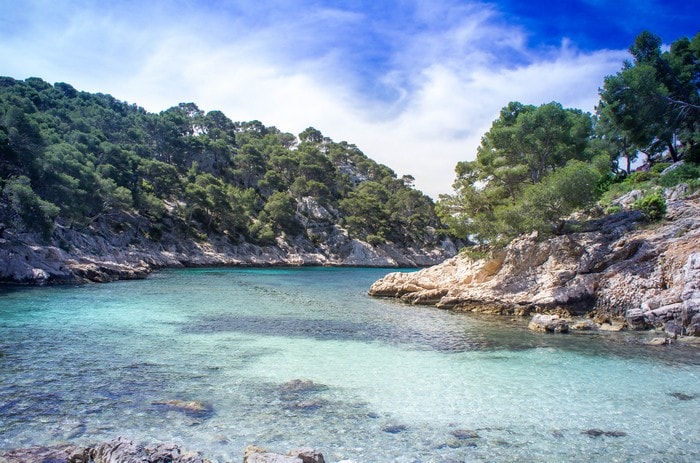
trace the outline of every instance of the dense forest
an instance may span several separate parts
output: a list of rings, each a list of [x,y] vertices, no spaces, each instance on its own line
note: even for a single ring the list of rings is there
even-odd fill
[[[666,205],[660,190],[685,181],[692,189],[700,186],[700,32],[693,39],[683,38],[672,43],[669,50],[663,52],[661,38],[643,31],[629,49],[633,60],[624,62],[621,71],[604,79],[595,116],[554,102],[537,106],[512,102],[503,108],[489,131],[483,137],[475,159],[457,164],[453,195],[442,195],[437,210],[454,235],[492,246],[507,244],[514,236],[535,231],[545,234],[566,232],[574,222],[565,220],[574,212],[583,209],[599,213],[614,212],[620,209],[611,200],[636,188],[647,193],[633,205],[646,213],[650,220],[662,218]],[[602,207],[592,208],[597,203]]]
[[[298,137],[257,121],[234,122],[220,111],[203,112],[193,103],[184,103],[156,115],[107,95],[82,92],[63,82],[52,85],[36,77],[20,81],[7,77],[0,78],[0,230],[37,234],[49,241],[56,227],[86,228],[104,217],[137,216],[148,219],[149,226],[142,233],[155,242],[166,228],[187,237],[204,240],[214,234],[227,237],[232,243],[274,244],[277,238],[302,236],[312,241],[322,239],[309,224],[312,210],[328,215],[328,220],[346,230],[349,236],[375,245],[388,242],[430,248],[445,237],[431,199],[413,188],[413,177],[398,178],[392,170],[369,159],[355,145],[333,141],[314,128],[305,129]]]

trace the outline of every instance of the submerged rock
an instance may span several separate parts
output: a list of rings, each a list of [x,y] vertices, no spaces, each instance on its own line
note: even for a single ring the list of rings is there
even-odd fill
[[[381,430],[386,433],[393,434],[397,434],[407,430],[407,426],[402,424],[390,424],[382,427]]]
[[[612,437],[623,437],[627,435],[627,432],[612,430],[614,431],[606,431],[598,429],[594,428],[582,431],[582,434],[587,435],[592,438],[603,436]]]
[[[47,462],[54,463],[68,463],[70,457],[76,452],[75,459],[70,459],[70,463],[88,461],[78,459],[79,455],[78,448],[71,445],[50,446],[51,447],[41,446],[37,446],[26,448],[14,449],[4,453],[0,453],[0,462],[5,463],[43,463]]]
[[[698,397],[698,395],[696,394],[688,394],[681,392],[671,392],[673,393],[669,393],[669,395],[679,400],[684,401],[689,401],[694,399]]]
[[[328,404],[327,400],[315,396],[317,393],[328,389],[328,387],[322,384],[316,383],[310,380],[295,379],[287,382],[280,387],[280,399],[283,403],[283,408],[287,410],[307,411],[308,412],[317,410]]]
[[[193,400],[189,401],[174,399],[172,400],[156,401],[152,402],[153,405],[165,407],[186,413],[186,414],[200,418],[209,416],[213,413],[213,409],[210,405],[200,401]]]
[[[476,431],[467,429],[459,429],[452,431],[452,435],[458,439],[473,439],[480,438],[479,434]]]
[[[279,454],[271,452],[259,447],[250,445],[245,449],[244,454],[243,463],[325,463],[324,456],[319,452],[310,448],[303,448],[289,451],[286,455]]]
[[[281,389],[282,393],[302,393],[317,392],[328,389],[328,387],[322,384],[315,383],[311,380],[293,379],[282,385],[280,389]]]
[[[299,402],[295,402],[289,403],[282,407],[287,410],[310,411],[315,411],[319,409],[328,404],[328,401],[321,399],[312,399],[308,400],[304,400]]]

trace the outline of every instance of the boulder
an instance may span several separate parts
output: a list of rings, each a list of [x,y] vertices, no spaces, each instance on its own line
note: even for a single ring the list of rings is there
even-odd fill
[[[675,338],[683,334],[683,327],[674,321],[669,321],[664,324],[664,331],[669,337]]]
[[[244,454],[243,463],[325,463],[324,456],[319,452],[310,448],[302,448],[290,451],[285,455],[271,452],[259,447],[250,445],[245,449]]]
[[[648,342],[648,345],[655,346],[663,346],[668,345],[672,342],[667,338],[655,337]]]
[[[626,321],[627,325],[630,329],[637,330],[644,330],[652,327],[645,313],[642,309],[632,309],[627,311],[626,317]]]
[[[601,331],[614,332],[618,332],[623,330],[624,328],[624,324],[619,322],[607,322],[600,325],[599,326],[599,330]]]
[[[599,329],[599,325],[592,320],[586,319],[588,320],[577,320],[574,324],[570,326],[570,329],[576,331],[595,331]]]
[[[567,333],[569,330],[569,325],[568,321],[561,319],[558,315],[534,314],[528,326],[529,329],[537,332],[560,333]]]

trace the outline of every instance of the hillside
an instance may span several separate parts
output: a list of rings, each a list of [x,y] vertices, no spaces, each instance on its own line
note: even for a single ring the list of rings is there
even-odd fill
[[[410,266],[434,264],[455,253],[455,246],[447,238],[430,199],[412,187],[412,176],[397,177],[391,169],[368,158],[354,145],[329,139],[311,127],[296,136],[257,121],[234,122],[220,111],[203,112],[193,103],[184,103],[157,114],[107,95],[82,92],[63,82],[51,85],[36,77],[22,81],[3,76],[0,80],[0,255],[0,280],[14,282],[66,282],[141,277],[151,269],[164,266],[230,264],[273,265],[337,265]]]

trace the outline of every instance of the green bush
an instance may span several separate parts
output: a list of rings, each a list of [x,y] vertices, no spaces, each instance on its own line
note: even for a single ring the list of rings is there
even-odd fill
[[[41,233],[45,239],[49,239],[54,227],[54,219],[60,214],[60,208],[54,204],[41,198],[31,187],[29,178],[25,176],[19,176],[8,180],[0,196],[0,200],[4,199],[2,196],[6,197],[10,207],[21,220],[20,228],[24,228],[27,231],[37,231]]]
[[[660,162],[655,164],[650,168],[650,172],[653,174],[658,174],[660,175],[664,170],[672,165],[672,163],[666,162]]]
[[[696,180],[700,179],[700,165],[687,163],[684,163],[672,171],[660,177],[659,184],[664,187],[667,188],[692,180]]]
[[[611,205],[614,200],[627,193],[635,189],[633,185],[625,181],[611,184],[608,190],[602,196],[600,200],[600,204],[604,206]]]
[[[655,176],[651,172],[645,171],[638,171],[630,174],[625,181],[634,184],[639,184],[650,180]]]
[[[612,205],[608,206],[605,210],[605,213],[609,215],[615,214],[620,212],[623,210],[622,206],[615,204],[616,205]]]
[[[638,200],[633,204],[633,208],[642,211],[649,221],[657,221],[664,217],[666,210],[666,202],[662,195],[658,192],[654,192]]]

